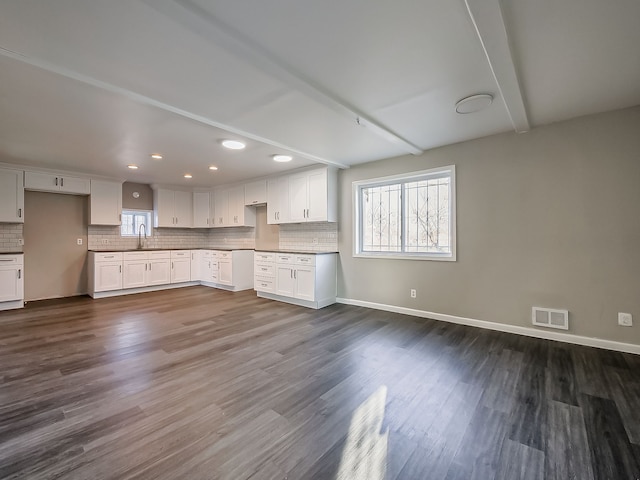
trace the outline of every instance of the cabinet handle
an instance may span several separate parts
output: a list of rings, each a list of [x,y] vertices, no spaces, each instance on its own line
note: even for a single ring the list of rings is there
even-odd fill
[[[122,273],[122,267],[120,264],[119,268],[119,272]]]
[[[294,275],[294,279],[297,279],[297,271],[295,270],[293,271]]]
[[[152,263],[149,263],[149,271],[153,270],[152,269]]]
[[[171,268],[174,269],[174,262],[171,262]]]
[[[251,202],[254,204],[257,203],[257,200],[255,200]]]
[[[22,218],[22,208],[19,208],[18,211],[18,217],[21,218]]]
[[[104,256],[103,258],[107,259],[108,258],[114,258],[114,256],[112,255],[110,256]]]
[[[64,180],[62,177],[60,180],[60,185],[62,188],[64,184]]]
[[[11,259],[0,259],[0,262],[12,262],[15,260]]]
[[[149,270],[148,269],[148,264],[145,264],[145,271]]]
[[[21,279],[21,269],[18,269],[18,279]]]

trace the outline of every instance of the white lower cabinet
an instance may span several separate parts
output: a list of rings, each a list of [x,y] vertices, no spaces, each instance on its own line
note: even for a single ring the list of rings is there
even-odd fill
[[[261,297],[288,302],[317,309],[335,303],[337,283],[336,279],[337,259],[337,254],[333,253],[311,254],[304,254],[273,252],[255,252],[255,269],[254,288]]]
[[[9,255],[0,254],[0,310],[4,310],[16,308],[20,308],[24,306],[24,269],[23,254],[7,254]]]
[[[94,293],[105,292],[123,289],[123,276],[122,272],[123,262],[123,252],[89,252],[89,273],[88,277],[89,285],[89,292],[92,297]]]
[[[123,269],[123,288],[137,288],[144,287],[148,285],[149,268],[148,253],[146,252],[124,252]]]
[[[204,250],[192,250],[191,253],[190,267],[191,275],[190,277],[191,281],[202,281],[204,274],[204,264],[203,258]]]
[[[149,251],[149,266],[148,285],[153,286],[171,284],[171,251],[166,250],[164,251]]]
[[[171,270],[170,279],[171,283],[182,283],[191,281],[191,251],[187,250],[182,251],[171,251]]]
[[[231,251],[211,250],[207,250],[203,255],[201,266],[206,273],[207,278],[203,278],[203,283],[207,284],[228,290],[235,291],[245,290],[253,288],[253,250],[235,250]]]

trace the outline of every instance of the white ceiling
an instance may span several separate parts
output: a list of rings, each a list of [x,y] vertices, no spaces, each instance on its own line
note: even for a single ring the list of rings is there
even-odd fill
[[[640,104],[640,3],[636,0],[537,0],[322,0],[138,0],[87,1],[83,0],[4,0],[0,5],[0,162],[58,168],[149,183],[202,186],[230,183],[321,162],[345,167],[363,162],[396,156],[505,131],[525,131],[530,127],[587,114]],[[457,115],[455,101],[476,93],[490,93],[496,98],[490,107],[473,115]],[[225,138],[244,138],[249,146],[242,152],[224,151],[218,142]],[[279,165],[269,158],[276,153],[292,153],[294,162]],[[153,162],[148,154],[161,151],[165,159]],[[132,162],[141,168],[134,172],[125,167]],[[213,164],[220,168],[215,174],[206,168]],[[184,180],[183,173],[193,173],[193,180]]]

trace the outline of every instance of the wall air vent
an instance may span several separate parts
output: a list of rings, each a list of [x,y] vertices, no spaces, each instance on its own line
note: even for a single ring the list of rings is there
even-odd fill
[[[568,330],[569,327],[568,322],[568,316],[569,314],[568,310],[543,308],[541,307],[532,307],[532,321],[533,325],[544,327]]]

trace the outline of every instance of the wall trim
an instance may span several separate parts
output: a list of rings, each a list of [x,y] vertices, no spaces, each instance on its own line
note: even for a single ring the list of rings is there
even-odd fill
[[[337,303],[364,307],[442,321],[469,326],[549,340],[599,348],[640,355],[640,345],[619,342],[597,338],[587,337],[553,331],[548,331],[527,327],[499,323],[421,310],[353,299],[341,298],[336,298]]]

